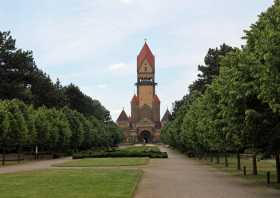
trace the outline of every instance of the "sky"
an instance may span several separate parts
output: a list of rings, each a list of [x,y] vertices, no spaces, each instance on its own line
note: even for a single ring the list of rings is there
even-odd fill
[[[273,0],[43,0],[0,0],[0,31],[6,31],[10,30],[13,36],[17,41],[17,47],[33,51],[34,56],[37,66],[50,75],[53,80],[59,78],[63,85],[73,83],[79,86],[84,93],[100,101],[111,113],[112,117],[115,121],[123,108],[130,113],[130,100],[135,92],[136,72],[136,58],[146,39],[156,58],[156,79],[158,86],[156,91],[161,100],[161,115],[167,108],[172,109],[172,103],[182,98],[188,92],[188,87],[197,77],[198,72],[197,66],[202,63],[209,48],[215,48],[224,43],[238,48],[245,42],[240,38],[244,35],[243,30],[249,29],[250,25],[258,19],[258,15],[272,5]]]

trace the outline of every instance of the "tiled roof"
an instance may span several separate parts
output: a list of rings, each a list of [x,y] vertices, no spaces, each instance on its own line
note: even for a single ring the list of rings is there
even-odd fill
[[[171,118],[171,114],[168,109],[167,109],[164,115],[161,120],[161,122],[169,121]]]
[[[135,95],[134,95],[131,101],[132,103],[139,104],[139,97]]]
[[[123,109],[119,116],[117,120],[117,122],[129,121],[129,119],[125,111]]]
[[[144,60],[147,59],[148,63],[153,66],[155,65],[155,58],[149,47],[147,43],[145,41],[145,43],[142,49],[137,57],[137,64],[138,66],[141,65]]]
[[[158,96],[156,95],[154,96],[154,100],[156,103],[160,103],[160,100]]]

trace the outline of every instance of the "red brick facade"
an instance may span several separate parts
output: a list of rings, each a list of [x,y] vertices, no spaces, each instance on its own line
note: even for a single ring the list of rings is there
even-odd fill
[[[125,142],[129,143],[146,142],[151,142],[155,143],[160,141],[160,130],[161,126],[160,115],[160,98],[156,95],[155,70],[155,58],[149,47],[146,41],[144,45],[137,58],[137,81],[135,85],[137,86],[137,95],[132,96],[131,105],[131,115],[129,118],[123,109],[117,121],[118,125],[125,131]]]

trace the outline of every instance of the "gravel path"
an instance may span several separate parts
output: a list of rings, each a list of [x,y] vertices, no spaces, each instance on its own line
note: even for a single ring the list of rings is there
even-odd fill
[[[65,157],[67,158],[63,158],[51,160],[47,160],[39,161],[29,162],[25,164],[21,164],[8,166],[0,167],[0,174],[7,173],[11,173],[23,171],[40,170],[44,169],[51,168],[51,166],[58,163],[62,163],[72,159],[71,157]]]
[[[144,174],[135,194],[135,198],[280,198],[280,191],[279,191],[265,187],[260,187],[255,185],[250,182],[240,178],[228,176],[224,173],[213,170],[211,167],[199,164],[196,162],[188,159],[183,155],[169,149],[162,147],[161,150],[168,152],[169,158],[165,160],[160,159],[158,160],[151,160],[150,165],[142,169],[144,170]]]

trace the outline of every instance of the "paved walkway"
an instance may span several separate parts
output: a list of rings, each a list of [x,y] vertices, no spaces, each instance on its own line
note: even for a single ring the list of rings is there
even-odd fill
[[[134,169],[139,168],[144,170],[144,174],[138,186],[135,194],[135,198],[280,198],[280,191],[264,187],[257,186],[251,182],[237,177],[229,176],[222,172],[217,171],[209,166],[202,165],[195,161],[187,159],[185,156],[162,146],[160,150],[167,151],[169,155],[169,159],[151,159],[149,165],[141,167],[124,167]],[[60,159],[50,160],[34,162],[18,165],[4,167],[0,167],[0,173],[8,173],[24,171],[47,169],[53,165],[58,163],[62,163],[72,159],[70,158],[62,158]]]
[[[135,198],[280,198],[280,191],[279,191],[265,187],[260,187],[256,186],[250,182],[240,178],[229,176],[222,172],[214,171],[211,167],[202,165],[194,161],[188,159],[183,155],[169,149],[162,147],[161,150],[168,152],[169,158],[165,160],[160,159],[158,160],[151,160],[150,165],[143,169],[144,170],[144,174],[135,194]]]
[[[67,158],[63,158],[51,160],[47,160],[37,161],[29,162],[25,164],[12,165],[10,166],[0,167],[0,174],[7,173],[11,173],[23,171],[40,170],[44,169],[51,168],[51,166],[58,163],[62,163],[72,159],[71,157],[65,157]]]

